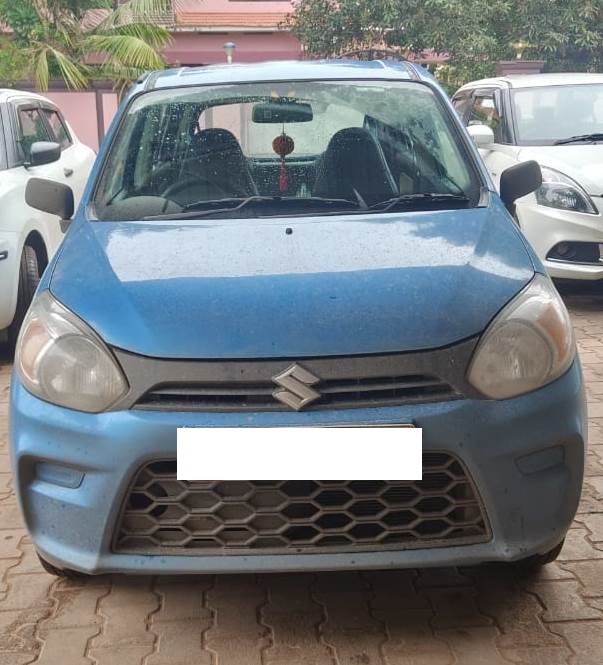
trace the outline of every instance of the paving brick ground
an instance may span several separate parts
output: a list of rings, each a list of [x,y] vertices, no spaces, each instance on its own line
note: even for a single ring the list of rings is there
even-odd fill
[[[521,575],[502,567],[299,575],[221,576],[138,578],[102,577],[83,582],[56,580],[42,571],[22,526],[11,485],[7,444],[7,401],[10,366],[0,360],[0,665],[23,665],[34,662],[44,665],[297,665],[509,665],[601,665],[603,661],[603,287],[565,296],[572,312],[587,381],[590,412],[590,450],[582,503],[559,560],[537,574]]]

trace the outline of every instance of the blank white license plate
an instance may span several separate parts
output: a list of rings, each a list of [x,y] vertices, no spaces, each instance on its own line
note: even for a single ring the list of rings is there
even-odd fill
[[[278,479],[301,480],[323,478],[338,480],[354,479],[359,480],[419,480],[422,476],[422,430],[411,425],[387,425],[379,426],[272,427],[264,428],[177,428],[177,476],[179,480],[274,480]]]

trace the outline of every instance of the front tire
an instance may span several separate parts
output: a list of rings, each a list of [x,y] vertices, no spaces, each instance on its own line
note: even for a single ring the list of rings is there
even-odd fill
[[[51,575],[61,578],[74,579],[85,579],[88,575],[69,569],[62,569],[55,566],[47,561],[43,558],[37,553],[38,558],[41,565],[44,570]]]
[[[556,546],[547,552],[531,556],[513,563],[512,565],[520,570],[529,571],[536,570],[555,561],[560,553],[563,547],[565,539]]]
[[[39,268],[37,256],[35,251],[31,246],[25,245],[22,253],[20,262],[17,301],[14,318],[8,329],[8,342],[10,353],[14,351],[19,332],[26,313],[32,300],[40,279]]]

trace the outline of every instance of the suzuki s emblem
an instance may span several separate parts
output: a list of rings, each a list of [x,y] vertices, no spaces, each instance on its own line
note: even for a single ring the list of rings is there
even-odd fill
[[[321,397],[320,393],[311,387],[321,381],[309,371],[297,364],[294,364],[286,370],[272,378],[273,382],[281,387],[272,393],[273,397],[288,406],[298,411]]]

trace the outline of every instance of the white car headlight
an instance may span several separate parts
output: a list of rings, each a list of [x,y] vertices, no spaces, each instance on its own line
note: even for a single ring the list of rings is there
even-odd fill
[[[19,377],[27,390],[41,399],[57,405],[81,411],[97,413],[105,410],[127,391],[128,386],[121,370],[111,354],[102,341],[89,327],[52,297],[48,291],[44,291],[34,299],[23,323],[17,344],[15,364]]]
[[[570,317],[559,295],[549,279],[538,274],[497,316],[489,326],[479,343],[472,359],[468,374],[468,381],[486,397],[493,399],[507,399],[539,388],[557,379],[570,367],[575,355],[575,344]]]
[[[543,206],[566,210],[591,214],[597,214],[598,212],[591,198],[581,186],[575,181],[562,173],[547,167],[541,167],[543,182],[540,188],[535,192],[537,203]]]

